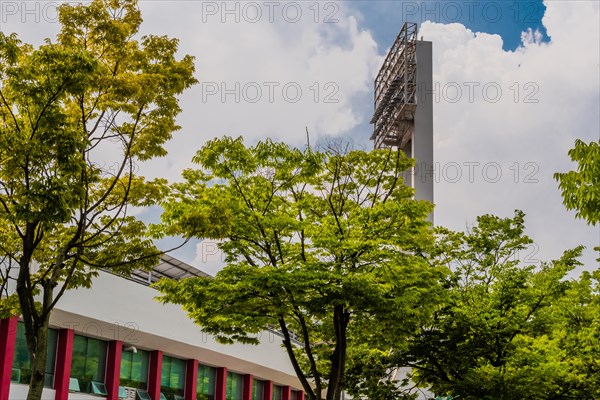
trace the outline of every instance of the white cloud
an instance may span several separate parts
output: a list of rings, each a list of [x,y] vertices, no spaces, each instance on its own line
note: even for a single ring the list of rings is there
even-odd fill
[[[219,135],[245,136],[250,143],[267,136],[301,146],[306,140],[305,127],[309,129],[312,137],[341,134],[355,127],[365,116],[362,109],[356,109],[352,102],[362,96],[370,96],[373,78],[381,62],[377,46],[370,33],[360,27],[344,2],[329,2],[325,3],[297,2],[139,1],[144,20],[140,34],[156,34],[180,38],[180,54],[190,54],[196,57],[197,77],[201,83],[185,92],[181,101],[183,111],[179,118],[182,128],[168,145],[169,157],[151,161],[142,167],[142,172],[152,176],[178,177],[182,169],[189,165],[194,152],[206,141]],[[56,3],[35,2],[29,3],[8,2],[2,6],[2,31],[17,32],[24,41],[40,45],[44,37],[53,37],[58,29]]]
[[[550,43],[540,43],[534,32],[523,33],[524,45],[515,51],[503,51],[500,36],[472,32],[459,24],[423,23],[420,34],[434,43],[434,81],[439,83],[434,111],[435,153],[439,183],[435,185],[436,223],[457,229],[473,223],[476,216],[485,213],[510,215],[514,209],[523,209],[527,214],[527,231],[539,242],[539,250],[533,258],[547,259],[559,256],[562,250],[581,244],[589,246],[585,259],[589,268],[594,265],[592,247],[600,242],[600,231],[574,218],[574,213],[565,211],[553,173],[573,168],[567,156],[567,151],[578,137],[588,141],[599,139],[600,131],[599,6],[593,2],[548,2],[543,22],[552,39]],[[462,88],[462,96],[456,101],[456,86]],[[469,87],[473,87],[473,103],[469,98]]]
[[[169,155],[167,159],[151,161],[144,169],[145,173],[177,175],[189,162],[195,151],[207,140],[220,135],[244,136],[249,143],[269,136],[298,146],[306,142],[305,126],[315,139],[323,135],[337,135],[352,129],[366,116],[351,104],[359,96],[370,96],[373,78],[381,62],[376,43],[368,32],[358,27],[356,20],[341,2],[333,9],[321,9],[316,24],[314,3],[294,2],[302,5],[302,17],[295,23],[289,21],[294,19],[296,11],[290,8],[285,14],[281,5],[273,9],[270,21],[268,8],[258,1],[263,16],[255,23],[251,22],[257,14],[252,10],[244,11],[243,2],[213,3],[209,11],[205,2],[177,2],[176,13],[171,2],[144,2],[142,6],[145,31],[180,38],[181,53],[194,54],[196,58],[197,76],[201,83],[183,95],[180,123],[184,128],[169,144]],[[323,19],[335,11],[336,23],[323,23]],[[226,5],[231,13],[224,12]]]
[[[219,241],[211,240],[204,240],[197,243],[195,247],[195,257],[192,264],[201,270],[213,276],[225,265],[225,255],[219,248]]]
[[[515,51],[503,51],[501,36],[473,32],[458,24],[423,23],[419,36],[434,42],[434,81],[439,83],[439,99],[434,105],[435,152],[439,181],[435,188],[436,223],[461,230],[482,213],[510,214],[517,208],[526,210],[528,231],[540,244],[539,258],[557,257],[562,250],[583,243],[593,248],[600,240],[598,230],[574,219],[574,213],[565,211],[552,173],[572,168],[566,153],[576,139],[598,140],[600,119],[599,44],[600,7],[598,2],[548,1],[543,23],[551,39],[551,43],[539,43],[534,32],[525,32],[523,46]],[[305,141],[305,125],[315,140],[319,135],[347,133],[370,119],[373,78],[380,66],[386,49],[379,49],[364,25],[370,16],[357,15],[351,2],[320,2],[317,16],[313,2],[294,2],[303,6],[299,21],[293,22],[294,10],[290,8],[284,13],[281,5],[269,11],[261,1],[261,15],[255,23],[249,22],[257,15],[242,2],[142,1],[141,6],[144,19],[143,33],[165,34],[180,39],[180,53],[196,55],[197,77],[202,82],[182,96],[179,122],[183,127],[168,144],[169,156],[141,166],[143,174],[177,179],[197,149],[207,140],[220,135],[244,135],[249,142],[268,137],[301,146]],[[2,30],[18,32],[25,41],[38,44],[57,29],[51,9],[46,8],[47,21],[36,22],[22,10],[14,15],[3,15]],[[302,95],[296,104],[285,100],[282,90],[287,83],[291,98],[295,87],[302,88]],[[204,254],[201,249],[188,249],[183,259],[200,263]],[[221,101],[222,88],[234,89],[237,81],[240,86],[240,102],[230,93]],[[255,87],[262,89],[262,99],[255,103],[248,102],[256,96]],[[458,85],[463,95],[455,102],[450,101]],[[497,102],[493,102],[497,87],[503,91]],[[469,84],[473,89],[474,100],[469,102]],[[462,176],[454,183],[456,170],[457,165]],[[589,249],[586,259],[590,263],[594,256]],[[209,95],[214,83],[219,93]],[[271,102],[268,84],[274,89]]]

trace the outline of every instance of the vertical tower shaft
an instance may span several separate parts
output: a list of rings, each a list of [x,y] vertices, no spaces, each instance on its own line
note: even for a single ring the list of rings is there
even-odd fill
[[[397,148],[403,150],[406,155],[416,160],[416,166],[405,178],[407,183],[415,189],[415,198],[433,202],[433,101],[432,66],[432,43],[417,39],[417,23],[405,23],[390,49],[374,82],[374,112],[371,122],[374,127],[371,137],[375,148]]]

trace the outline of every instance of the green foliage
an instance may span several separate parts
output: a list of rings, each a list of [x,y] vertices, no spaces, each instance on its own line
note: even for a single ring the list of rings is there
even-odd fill
[[[559,182],[558,186],[562,192],[563,199],[563,203],[568,210],[576,210],[577,217],[586,220],[589,225],[596,225],[600,220],[600,142],[594,142],[586,143],[580,140],[576,140],[575,147],[568,151],[572,161],[577,162],[577,171],[571,171],[564,173],[555,173],[554,178]],[[600,246],[596,246],[594,250],[598,251],[600,257]]]
[[[387,339],[391,335],[385,334],[387,346],[376,346],[370,341],[363,343],[355,343],[349,349],[349,363],[347,381],[348,392],[355,398],[359,399],[380,400],[391,400],[395,399],[412,400],[417,399],[419,395],[419,389],[407,377],[401,375],[402,371],[398,367],[395,351],[397,346],[403,346],[402,341],[406,340],[406,334],[397,335],[391,340]]]
[[[0,34],[0,255],[3,261],[0,285],[9,298],[0,300],[0,311],[23,314],[30,352],[37,353],[36,346],[45,344],[37,331],[46,326],[50,312],[66,289],[90,285],[100,266],[119,273],[128,273],[132,268],[153,266],[158,255],[144,224],[128,214],[130,207],[152,204],[165,193],[165,180],[147,181],[135,175],[136,162],[167,154],[163,145],[178,128],[174,120],[180,111],[177,97],[184,89],[195,83],[193,57],[176,58],[177,40],[153,35],[135,39],[142,20],[135,0],[94,0],[86,5],[62,4],[59,8],[60,32],[54,41],[49,39],[38,48],[22,43],[15,35]],[[20,309],[15,308],[8,281],[16,280]],[[42,302],[36,303],[33,295],[40,292]],[[30,390],[30,399],[38,396],[37,390]]]
[[[556,173],[554,176],[559,183],[559,188],[562,190],[563,202],[566,208],[570,210],[576,210],[577,217],[584,219],[590,224],[594,225],[600,222],[600,142],[591,142],[587,144],[581,140],[577,140],[573,149],[569,150],[569,155],[571,160],[578,163],[577,171],[570,171],[566,173]]]
[[[271,327],[281,330],[285,336],[284,345],[310,399],[321,399],[325,389],[327,399],[339,399],[346,375],[347,349],[352,343],[358,343],[375,329],[383,329],[403,321],[408,332],[435,309],[436,283],[443,275],[443,269],[430,267],[421,251],[432,244],[431,228],[426,218],[433,208],[429,203],[413,200],[413,191],[402,183],[402,173],[413,164],[402,152],[389,150],[336,152],[293,149],[284,144],[265,141],[247,148],[241,140],[226,137],[208,142],[193,159],[201,169],[184,171],[184,183],[173,184],[174,193],[164,201],[163,231],[190,237],[218,239],[228,265],[212,279],[187,279],[179,282],[164,280],[156,285],[162,293],[161,301],[182,304],[192,319],[222,342],[256,343],[260,332]]]
[[[578,163],[577,171],[570,171],[566,173],[555,173],[554,176],[559,183],[559,187],[562,191],[563,203],[568,210],[576,210],[576,216],[586,220],[588,224],[595,225],[600,221],[600,142],[591,142],[587,144],[581,140],[577,140],[573,149],[569,150],[569,155],[571,160]],[[600,245],[594,248],[599,254],[598,260],[600,263]]]
[[[551,399],[596,398],[600,396],[598,381],[600,374],[600,363],[594,355],[600,347],[600,321],[598,273],[584,273],[578,281],[566,280],[567,273],[580,264],[575,260],[581,253],[581,247],[567,252],[560,259],[537,266],[520,262],[519,252],[526,250],[531,241],[524,233],[523,213],[517,211],[512,219],[486,215],[478,218],[477,225],[467,234],[439,230],[439,239],[435,254],[439,262],[450,267],[453,272],[446,284],[449,296],[446,305],[434,314],[433,319],[410,343],[409,347],[398,352],[397,364],[414,367],[414,380],[432,386],[433,392],[468,399]]]

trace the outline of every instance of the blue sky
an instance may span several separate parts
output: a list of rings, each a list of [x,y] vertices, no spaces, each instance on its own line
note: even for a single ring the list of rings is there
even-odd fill
[[[388,48],[394,40],[404,21],[421,23],[426,20],[443,23],[461,23],[474,32],[482,32],[501,35],[504,42],[503,50],[515,50],[520,44],[521,32],[531,28],[534,32],[537,28],[542,33],[544,42],[549,40],[541,21],[546,7],[541,0],[513,1],[492,1],[488,0],[468,1],[410,1],[388,0],[376,0],[374,1],[354,1],[350,3],[352,8],[358,9],[364,16],[362,23],[371,30],[377,42],[381,48]]]

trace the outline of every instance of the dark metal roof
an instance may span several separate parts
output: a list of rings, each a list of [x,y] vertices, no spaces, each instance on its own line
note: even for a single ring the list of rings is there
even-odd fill
[[[182,261],[168,255],[161,255],[159,264],[157,265],[150,271],[139,269],[133,270],[131,278],[136,281],[148,285],[156,282],[162,278],[167,278],[177,280],[192,277],[211,277],[208,274]]]

